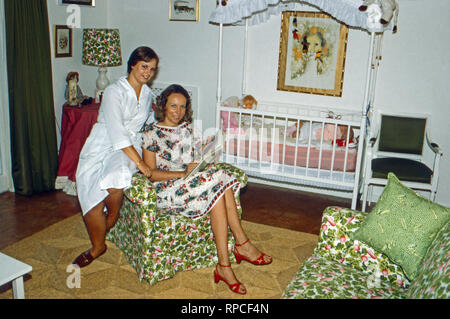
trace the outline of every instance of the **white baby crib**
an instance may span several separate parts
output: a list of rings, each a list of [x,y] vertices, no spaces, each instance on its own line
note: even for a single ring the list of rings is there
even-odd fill
[[[264,102],[260,101],[256,110],[219,106],[217,114],[219,126],[223,139],[223,149],[221,159],[242,169],[250,176],[262,181],[269,180],[281,186],[289,184],[306,186],[312,190],[319,192],[325,189],[350,193],[356,204],[359,186],[359,172],[362,143],[358,143],[362,115],[352,111],[345,111],[341,110],[337,113],[330,110],[307,106]],[[288,136],[289,130],[296,124],[297,137]],[[343,136],[338,136],[342,128],[346,128],[347,133]],[[235,117],[237,125],[231,126],[231,117]],[[303,128],[298,130],[299,124],[303,122]]]
[[[221,112],[231,111],[238,115],[240,124],[244,120],[246,127],[241,124],[234,132],[224,128],[224,147],[223,159],[243,169],[251,176],[257,176],[266,180],[277,180],[279,187],[286,183],[311,186],[320,193],[325,188],[351,192],[352,201],[351,208],[355,210],[360,187],[361,164],[366,143],[366,131],[370,129],[370,121],[372,114],[378,68],[381,60],[381,44],[384,31],[392,28],[392,23],[383,26],[379,21],[382,11],[380,4],[373,4],[365,13],[358,9],[363,4],[363,0],[256,0],[252,1],[242,0],[228,0],[220,2],[215,10],[211,13],[209,21],[219,26],[219,43],[218,58],[216,127],[222,129]],[[367,71],[366,80],[363,86],[364,98],[359,113],[338,111],[342,118],[328,118],[329,111],[313,106],[304,107],[258,102],[258,109],[251,111],[224,107],[222,103],[222,67],[223,33],[224,25],[244,25],[244,59],[242,82],[242,96],[247,94],[246,85],[248,34],[249,26],[266,22],[271,15],[275,15],[285,10],[294,10],[296,3],[306,4],[327,14],[348,26],[369,33],[369,53],[366,67]],[[256,119],[260,118],[262,127],[277,129],[280,133],[293,123],[302,121],[326,126],[331,125],[341,125],[353,128],[358,141],[355,145],[349,145],[349,140],[345,138],[347,145],[339,146],[334,143],[327,145],[324,140],[293,141],[283,137],[277,137],[263,132],[258,135],[258,124]]]

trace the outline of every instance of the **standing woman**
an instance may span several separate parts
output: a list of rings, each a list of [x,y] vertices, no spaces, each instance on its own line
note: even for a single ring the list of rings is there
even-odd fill
[[[150,47],[139,47],[133,51],[128,61],[128,76],[123,76],[116,82],[108,86],[105,90],[97,121],[92,130],[82,149],[76,174],[77,190],[85,224],[93,247],[79,255],[72,263],[84,268],[95,259],[104,254],[107,248],[105,242],[106,233],[114,226],[118,218],[123,196],[123,189],[131,185],[131,177],[138,168],[146,177],[151,177],[151,169],[142,159],[142,135],[140,131],[146,121],[153,121],[151,89],[146,85],[155,74],[159,61],[157,54]]]

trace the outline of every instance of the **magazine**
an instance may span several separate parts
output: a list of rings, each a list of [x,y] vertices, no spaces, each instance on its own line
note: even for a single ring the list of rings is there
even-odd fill
[[[197,173],[205,169],[205,167],[214,161],[221,152],[222,150],[222,146],[219,142],[218,144],[218,140],[217,136],[212,136],[205,146],[203,146],[203,149],[201,155],[201,159],[197,164],[183,179],[187,179],[193,176]]]

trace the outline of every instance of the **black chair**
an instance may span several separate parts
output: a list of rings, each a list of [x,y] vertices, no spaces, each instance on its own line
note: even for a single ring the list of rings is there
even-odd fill
[[[439,162],[442,155],[438,145],[430,141],[427,132],[427,126],[429,121],[426,116],[403,116],[383,114],[379,114],[378,121],[378,134],[369,140],[367,148],[364,175],[363,188],[362,211],[365,211],[369,187],[375,185],[382,186],[387,184],[387,176],[389,172],[393,172],[404,185],[413,189],[428,191],[430,192],[430,200],[434,201],[436,196],[439,172]],[[424,151],[431,150],[430,156]],[[428,148],[424,148],[425,144]]]

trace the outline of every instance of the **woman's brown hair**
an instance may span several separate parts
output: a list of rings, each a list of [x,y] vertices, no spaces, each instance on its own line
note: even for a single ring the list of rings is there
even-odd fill
[[[165,110],[168,99],[171,94],[176,93],[182,94],[186,99],[186,111],[184,116],[180,124],[186,122],[192,122],[193,111],[192,108],[191,98],[189,94],[185,88],[180,85],[176,84],[172,84],[165,89],[157,98],[156,104],[155,115],[156,120],[160,122],[165,120]]]
[[[128,68],[127,70],[128,74],[131,72],[133,66],[137,64],[138,62],[142,61],[149,62],[154,59],[158,62],[156,63],[159,64],[159,58],[158,56],[153,49],[150,48],[145,46],[142,46],[137,48],[132,52],[130,56],[127,64]]]

